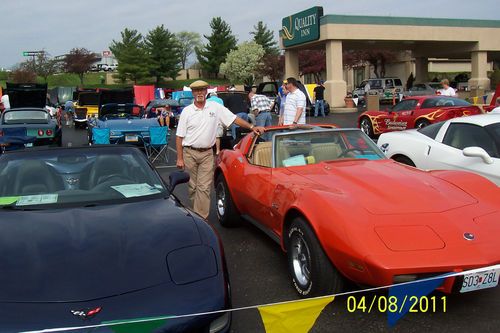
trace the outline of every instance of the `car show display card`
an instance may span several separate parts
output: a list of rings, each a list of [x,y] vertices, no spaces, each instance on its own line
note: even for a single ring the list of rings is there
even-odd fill
[[[19,198],[19,196],[13,196],[9,197],[0,197],[0,205],[8,205],[12,204],[18,200]]]
[[[36,205],[49,204],[56,203],[58,199],[58,194],[44,194],[40,195],[36,195],[20,196],[16,204],[17,206]]]
[[[155,187],[145,183],[139,184],[131,184],[111,186],[110,187],[122,194],[125,198],[144,196],[161,193],[161,191]]]

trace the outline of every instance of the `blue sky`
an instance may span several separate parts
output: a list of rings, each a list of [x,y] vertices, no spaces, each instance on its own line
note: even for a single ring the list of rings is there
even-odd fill
[[[209,22],[213,16],[220,16],[229,23],[240,42],[250,39],[249,33],[258,20],[262,20],[277,33],[283,17],[316,5],[323,6],[325,14],[367,15],[488,19],[500,19],[500,0],[494,0],[397,0],[341,0],[319,1],[273,0],[231,1],[219,0],[203,1],[199,0],[181,1],[155,0],[125,0],[119,1],[87,0],[78,2],[67,0],[21,0],[17,1],[2,1],[1,10],[2,34],[2,45],[0,55],[0,67],[9,67],[24,60],[21,55],[22,51],[44,49],[52,55],[64,54],[73,47],[85,47],[97,52],[107,50],[111,40],[119,38],[121,30],[127,27],[136,29],[145,34],[157,25],[163,24],[170,30],[175,32],[183,30],[194,31],[204,34],[209,34]]]

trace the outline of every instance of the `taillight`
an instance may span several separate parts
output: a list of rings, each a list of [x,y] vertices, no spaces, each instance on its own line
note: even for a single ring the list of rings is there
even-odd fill
[[[48,136],[52,136],[53,132],[53,131],[49,129],[47,130],[46,131],[46,135]]]
[[[39,131],[38,129],[38,136],[43,136],[44,135],[44,131],[40,129]]]

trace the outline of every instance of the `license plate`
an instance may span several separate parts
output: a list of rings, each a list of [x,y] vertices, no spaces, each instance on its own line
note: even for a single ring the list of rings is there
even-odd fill
[[[138,135],[126,135],[125,137],[125,141],[128,142],[138,142]]]
[[[499,281],[500,269],[495,270],[491,270],[483,272],[466,274],[463,281],[462,287],[460,291],[462,293],[484,289],[488,288],[492,288],[497,286]]]
[[[33,147],[33,143],[27,143],[26,142],[25,147]]]

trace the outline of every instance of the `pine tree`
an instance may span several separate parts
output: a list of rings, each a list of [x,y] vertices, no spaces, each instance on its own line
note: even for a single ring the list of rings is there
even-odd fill
[[[254,31],[250,32],[251,35],[253,35],[253,40],[258,44],[262,46],[265,51],[265,55],[279,55],[279,48],[277,47],[277,43],[275,39],[274,40],[274,35],[272,31],[260,20],[255,27],[254,25]]]
[[[204,70],[211,74],[218,75],[220,66],[224,61],[227,55],[230,51],[236,48],[237,39],[232,33],[230,26],[220,17],[216,17],[211,20],[210,25],[212,32],[209,36],[203,35],[209,41],[206,45],[200,48],[196,48],[197,57],[200,64]]]
[[[181,68],[180,64],[181,62],[179,46],[175,35],[161,25],[150,31],[146,37],[145,36],[144,44],[149,57],[149,72],[151,76],[155,77],[156,84],[159,84],[162,77],[165,76],[169,77],[175,80]]]
[[[142,35],[136,30],[130,30],[126,28],[121,34],[122,40],[117,42],[118,41],[113,40],[110,46],[110,48],[118,62],[118,77],[123,81],[129,79],[136,83],[143,78],[147,77],[149,74],[149,58],[145,49]]]

